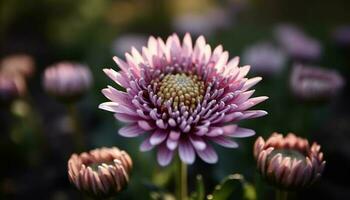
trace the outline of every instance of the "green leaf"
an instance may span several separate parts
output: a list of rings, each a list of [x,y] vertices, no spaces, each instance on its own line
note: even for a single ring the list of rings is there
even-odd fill
[[[244,193],[243,189],[244,179],[242,175],[238,174],[232,174],[234,175],[230,175],[223,180],[220,184],[215,187],[214,192],[210,195],[206,196],[208,200],[227,200],[228,198],[237,199],[242,199]]]
[[[195,192],[193,192],[191,196],[191,200],[204,200],[205,198],[205,188],[203,180],[203,177],[201,175],[197,175],[196,180],[196,188]]]
[[[155,170],[152,178],[152,182],[156,185],[160,187],[164,187],[169,183],[171,179],[173,174],[174,174],[174,167],[170,167],[162,169],[157,169]]]
[[[256,200],[257,198],[256,190],[253,184],[249,183],[244,183],[243,188],[244,186],[243,190],[244,188],[244,199],[247,200]]]

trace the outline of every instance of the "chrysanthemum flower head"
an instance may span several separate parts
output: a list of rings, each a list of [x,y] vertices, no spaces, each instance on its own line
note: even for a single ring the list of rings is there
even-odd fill
[[[217,163],[218,157],[211,144],[215,143],[230,148],[235,148],[239,145],[230,138],[235,137],[245,137],[254,135],[255,131],[239,127],[235,124],[240,120],[260,117],[267,114],[264,110],[248,110],[253,106],[267,99],[265,96],[252,98],[254,91],[249,89],[260,81],[261,77],[245,78],[250,68],[249,66],[238,67],[239,57],[229,60],[229,53],[220,45],[213,50],[206,42],[203,36],[199,37],[193,46],[191,35],[185,34],[182,43],[177,35],[173,34],[164,41],[159,38],[150,37],[147,46],[143,47],[141,52],[132,47],[131,53],[125,53],[126,62],[114,56],[115,61],[121,69],[118,73],[112,69],[104,69],[104,73],[125,90],[118,90],[110,86],[102,90],[103,94],[111,101],[101,104],[99,108],[116,113],[115,118],[128,124],[119,130],[119,134],[126,137],[135,137],[144,135],[146,138],[139,148],[144,151],[157,147],[157,157],[160,165],[168,165],[177,151],[180,159],[187,164],[194,163],[196,154],[207,163]]]

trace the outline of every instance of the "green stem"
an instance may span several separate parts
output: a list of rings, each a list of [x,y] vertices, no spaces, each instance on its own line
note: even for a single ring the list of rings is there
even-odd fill
[[[262,199],[261,197],[263,196],[263,192],[264,190],[261,178],[259,173],[257,172],[256,171],[254,177],[254,181],[256,192],[256,200],[258,200]]]
[[[178,158],[177,165],[177,173],[175,178],[176,178],[177,185],[176,185],[178,200],[187,200],[187,165],[184,163]]]
[[[44,152],[45,152],[49,149],[48,148],[45,137],[43,127],[42,117],[34,107],[35,106],[34,101],[32,97],[29,92],[28,93],[24,98],[24,103],[26,103],[28,107],[28,112],[26,116],[26,118],[29,123],[32,127],[32,129],[34,133],[40,150]]]
[[[73,129],[73,139],[75,144],[76,150],[77,151],[79,152],[84,150],[85,144],[83,134],[80,123],[78,112],[76,105],[73,103],[69,104],[67,104],[68,111],[72,121]]]
[[[287,200],[288,198],[288,192],[285,190],[280,189],[276,189],[276,200]]]

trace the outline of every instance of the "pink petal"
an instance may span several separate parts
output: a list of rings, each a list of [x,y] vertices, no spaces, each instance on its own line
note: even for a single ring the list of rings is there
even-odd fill
[[[114,81],[117,82],[116,78],[117,74],[118,73],[114,70],[112,69],[108,69],[107,68],[103,69],[103,72],[110,78]]]
[[[128,123],[137,121],[141,118],[139,117],[130,115],[122,113],[115,113],[114,116],[117,120]]]
[[[243,113],[243,117],[242,115],[241,119],[249,119],[256,118],[264,116],[268,114],[266,111],[260,110],[250,110],[248,111],[244,111]]]
[[[180,132],[172,131],[170,131],[170,133],[166,143],[167,147],[171,150],[175,150],[178,144],[180,136]]]
[[[127,77],[122,75],[123,73],[122,74],[112,69],[103,69],[103,70],[108,77],[110,78],[119,85],[123,86],[125,88],[129,87],[129,82]]]
[[[250,91],[243,92],[238,95],[234,100],[235,104],[241,104],[246,101],[252,96],[255,91],[256,90],[248,90]]]
[[[150,37],[149,38],[147,46],[151,54],[155,54],[157,53],[157,49],[158,43],[156,38],[152,36]]]
[[[137,62],[133,57],[133,56],[128,53],[125,53],[125,57],[127,62],[131,69],[133,69],[136,74],[139,75],[139,66]]]
[[[211,163],[212,164],[217,162],[218,160],[218,156],[214,149],[209,145],[207,145],[205,149],[201,151],[197,150],[196,151],[199,157],[204,161],[208,163]]]
[[[181,55],[181,46],[179,38],[175,33],[174,35],[173,33],[171,42],[170,47],[171,57],[172,59],[175,58],[178,60],[180,59]]]
[[[166,41],[165,43],[165,47],[164,52],[166,59],[168,62],[171,62],[171,45],[173,38],[172,36],[169,36]]]
[[[222,45],[218,45],[214,50],[212,54],[212,56],[211,61],[216,62],[221,54],[222,54],[223,50],[223,46]]]
[[[139,128],[140,126],[143,130],[148,131],[152,130],[156,127],[147,121],[143,120],[139,120],[138,122]]]
[[[139,136],[139,135],[144,133],[145,131],[142,129],[136,124],[131,124],[129,125],[128,125],[120,129],[119,132],[120,135],[126,137],[135,137]]]
[[[203,141],[202,137],[194,136],[196,135],[191,135],[189,138],[194,148],[200,150],[204,150],[206,148],[206,144],[204,140]]]
[[[215,68],[219,71],[221,71],[223,68],[224,66],[225,68],[229,57],[229,55],[227,51],[226,51],[222,53],[219,58],[215,66],[213,67]]]
[[[255,85],[263,79],[260,77],[253,77],[255,78],[248,79],[245,83],[242,89],[242,91],[245,91],[249,89]]]
[[[145,47],[143,47],[142,50],[142,54],[144,58],[145,62],[148,62],[150,66],[151,67],[153,68],[154,67],[154,63],[152,57],[153,56],[150,52],[150,50]]]
[[[186,33],[183,40],[183,47],[182,54],[184,55],[181,55],[185,58],[188,58],[191,54],[193,50],[192,41],[191,37],[189,33]]]
[[[238,68],[240,69],[239,77],[238,75],[237,79],[241,79],[245,77],[248,73],[250,69],[250,66],[248,65]]]
[[[211,49],[210,45],[207,44],[204,49],[203,54],[202,52],[202,57],[200,58],[200,62],[203,63],[208,63],[210,59],[211,55]]]
[[[205,48],[205,43],[206,45],[205,38],[202,36],[200,36],[196,41],[192,56],[192,61],[194,62],[198,62],[200,59],[201,54],[202,56],[202,52]]]
[[[225,136],[232,136],[235,132],[238,127],[237,125],[233,124],[231,125],[227,125],[223,127],[222,128]]]
[[[149,151],[149,150],[153,149],[154,146],[151,144],[149,138],[148,138],[144,140],[140,146],[140,151],[145,152],[145,151]]]
[[[97,107],[100,109],[112,112],[115,112],[117,109],[119,105],[118,103],[114,102],[106,102],[101,104]]]
[[[142,56],[139,52],[135,47],[132,47],[131,50],[132,55],[134,59],[137,64],[144,63],[143,57]]]
[[[193,163],[195,160],[195,153],[193,148],[191,144],[188,140],[181,140],[179,144],[179,153],[180,159],[184,162],[188,164],[193,164]]]
[[[196,130],[195,134],[199,136],[201,136],[205,135],[208,131],[208,127],[206,126],[199,126],[195,128],[197,129]]]
[[[118,113],[129,114],[127,115],[137,116],[137,113],[133,110],[128,107],[115,102],[106,102],[99,105],[99,108],[105,110],[112,112]]]
[[[158,37],[157,40],[158,43],[157,48],[158,46],[157,51],[157,56],[154,57],[160,57],[165,56],[167,61],[170,61],[170,52],[168,48],[166,46],[164,42],[161,38]]]
[[[116,56],[114,56],[113,59],[120,68],[122,70],[126,72],[128,71],[129,67],[129,65],[125,62]]]
[[[151,135],[150,139],[150,143],[153,145],[157,145],[161,143],[166,139],[168,135],[168,131],[159,129],[158,129]]]
[[[167,123],[163,123],[165,122],[161,119],[157,119],[156,121],[156,125],[160,128],[162,129],[166,129],[167,127]]]
[[[175,150],[178,144],[178,140],[173,140],[169,138],[168,139],[166,142],[167,148],[169,148],[171,150]]]
[[[244,128],[238,127],[235,132],[231,135],[229,135],[233,137],[240,138],[249,137],[255,135],[255,131],[251,129]]]
[[[243,115],[243,113],[241,112],[233,112],[233,113],[226,115],[225,116],[223,120],[223,122],[232,122],[234,121]]]
[[[227,65],[228,68],[237,68],[240,60],[241,59],[237,56],[235,57],[228,62]]]
[[[217,128],[213,128],[205,135],[211,137],[215,137],[220,135],[224,135],[222,134],[224,133],[222,128],[221,128],[215,127]]]
[[[216,143],[222,146],[229,148],[237,148],[238,146],[239,145],[235,142],[223,136],[219,136],[217,137],[213,137],[209,139]]]
[[[107,97],[110,100],[114,102],[120,103],[126,105],[131,106],[131,100],[128,95],[127,93],[117,90],[114,88],[110,86],[107,87],[109,88],[104,88],[102,91],[102,92],[106,98]]]
[[[237,110],[245,110],[250,108],[268,99],[268,97],[266,96],[260,96],[262,97],[258,97],[252,98],[246,101],[237,108]]]
[[[171,161],[173,157],[173,151],[169,150],[166,146],[160,146],[157,153],[157,158],[158,162],[161,166],[165,166],[169,164]]]

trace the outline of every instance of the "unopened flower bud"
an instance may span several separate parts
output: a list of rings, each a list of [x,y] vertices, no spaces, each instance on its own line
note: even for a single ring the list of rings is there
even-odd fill
[[[69,102],[78,100],[82,96],[83,96],[90,87],[92,82],[92,76],[90,70],[85,66],[80,64],[67,62],[60,62],[46,69],[44,73],[43,82],[44,87],[47,92],[58,99],[65,102]]]
[[[1,72],[8,75],[15,76],[21,76],[24,78],[28,78],[32,76],[34,74],[35,70],[35,63],[33,57],[29,55],[25,54],[14,54],[3,58],[0,65],[1,67]]]
[[[344,85],[344,79],[337,71],[333,70],[324,69],[319,67],[311,67],[298,64],[295,65],[291,74],[290,81],[290,86],[291,90],[296,97],[302,100],[307,101],[321,101],[328,100],[332,98],[337,95]]]
[[[130,157],[126,152],[115,147],[111,148],[101,148],[93,150],[87,153],[85,152],[78,155],[74,153],[68,161],[68,170],[69,180],[81,191],[95,198],[108,198],[118,193],[124,189],[128,183],[132,167],[132,161]]]
[[[7,76],[3,74],[0,74],[0,105],[7,105],[11,103],[14,100],[19,97],[24,93],[25,89],[25,84],[23,80],[19,77],[16,76],[16,77]]]
[[[266,180],[271,184],[279,188],[286,189],[301,189],[310,186],[320,178],[323,172],[326,163],[323,159],[323,154],[320,150],[321,146],[314,142],[310,147],[308,140],[298,137],[291,133],[284,137],[281,134],[273,133],[266,142],[261,136],[256,141],[254,147],[254,155],[257,162],[257,167],[259,172],[265,180]]]

